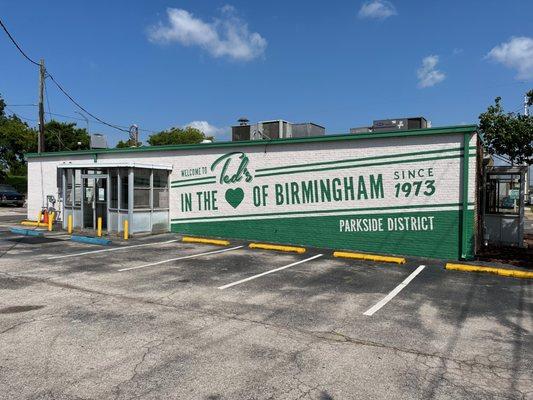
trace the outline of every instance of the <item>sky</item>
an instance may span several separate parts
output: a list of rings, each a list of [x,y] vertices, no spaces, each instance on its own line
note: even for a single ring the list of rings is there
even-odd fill
[[[477,123],[477,116],[500,95],[507,111],[522,111],[523,94],[533,87],[533,0],[463,0],[433,1],[422,0],[248,1],[241,0],[61,1],[48,2],[0,0],[0,18],[30,58],[37,60],[43,58],[48,72],[86,109],[103,120],[126,127],[137,123],[143,141],[153,132],[173,127],[196,126],[220,140],[228,140],[231,126],[243,115],[253,122],[272,119],[283,119],[293,122],[312,122],[325,126],[328,134],[348,133],[351,127],[371,125],[374,119],[423,116],[437,126]],[[0,92],[10,109],[34,126],[38,108],[24,104],[37,104],[39,70],[19,53],[4,33],[0,31]],[[87,125],[79,111],[48,79],[46,109],[57,120],[76,122],[81,128]],[[104,133],[112,146],[128,134],[90,120],[90,133]]]

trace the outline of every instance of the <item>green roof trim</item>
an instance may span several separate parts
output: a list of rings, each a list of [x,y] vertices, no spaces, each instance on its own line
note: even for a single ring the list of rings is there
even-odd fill
[[[232,142],[207,143],[180,145],[148,146],[124,148],[97,149],[73,151],[45,152],[40,154],[36,153],[28,153],[25,155],[26,159],[48,157],[57,157],[77,155],[92,155],[114,153],[131,153],[161,151],[195,150],[207,148],[230,147],[261,146],[265,146],[319,142],[343,141],[354,140],[400,137],[419,136],[445,134],[472,133],[477,132],[477,125],[461,125],[455,126],[386,132],[382,133],[354,134],[342,134],[319,136],[300,138],[287,138],[267,140],[255,140]]]

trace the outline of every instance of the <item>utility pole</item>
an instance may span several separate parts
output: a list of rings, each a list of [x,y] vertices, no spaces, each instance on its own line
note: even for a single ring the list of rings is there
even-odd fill
[[[40,59],[39,78],[39,106],[38,104],[39,112],[39,123],[38,144],[38,153],[45,152],[44,127],[44,88],[45,72],[44,59]]]
[[[530,100],[527,92],[524,96],[524,114],[525,116],[529,116],[529,110]]]

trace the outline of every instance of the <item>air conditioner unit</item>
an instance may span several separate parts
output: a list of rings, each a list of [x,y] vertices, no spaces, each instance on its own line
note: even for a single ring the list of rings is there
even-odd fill
[[[92,134],[90,138],[90,148],[93,149],[104,149],[108,147],[107,145],[107,141],[106,136],[105,136],[101,134]]]

